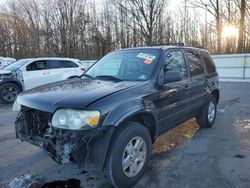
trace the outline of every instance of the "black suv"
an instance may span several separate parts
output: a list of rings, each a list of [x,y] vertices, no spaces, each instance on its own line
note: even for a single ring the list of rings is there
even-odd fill
[[[13,107],[14,111],[20,110],[15,125],[17,137],[41,147],[48,152],[51,157],[60,163],[74,162],[79,164],[81,169],[90,170],[103,170],[109,183],[117,187],[126,187],[135,183],[142,175],[150,160],[152,144],[158,136],[183,122],[195,117],[201,128],[209,128],[213,126],[216,115],[216,108],[219,100],[218,75],[214,64],[208,52],[202,49],[176,46],[155,46],[151,47],[124,49],[110,53],[93,65],[85,74],[78,78],[39,87],[26,91],[19,95]]]

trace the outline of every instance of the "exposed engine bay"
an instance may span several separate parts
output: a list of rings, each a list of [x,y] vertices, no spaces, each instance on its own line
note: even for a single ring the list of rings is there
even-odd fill
[[[74,130],[65,130],[52,127],[51,122],[53,114],[25,107],[23,107],[15,123],[16,137],[21,139],[23,141],[27,141],[44,149],[55,160],[59,163],[63,164],[72,161],[77,163],[84,168],[85,167],[89,168],[93,162],[99,158],[90,158],[90,155],[95,155],[96,151],[92,151],[91,148],[101,147],[103,146],[99,146],[101,142],[105,143],[105,139],[97,139],[101,135],[107,132],[107,127],[103,127],[98,129],[84,130],[72,131]],[[95,160],[91,161],[88,160]]]

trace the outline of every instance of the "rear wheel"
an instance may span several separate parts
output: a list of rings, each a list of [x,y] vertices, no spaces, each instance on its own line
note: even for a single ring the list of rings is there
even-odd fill
[[[0,88],[0,98],[2,102],[7,104],[9,103],[13,103],[15,100],[17,96],[21,91],[21,89],[15,84],[9,83],[5,83],[7,84],[3,84]]]
[[[216,116],[217,110],[217,101],[215,97],[216,96],[211,95],[208,100],[204,107],[203,108],[202,113],[196,118],[198,123],[199,124],[201,128],[211,128],[214,124]]]
[[[112,141],[113,144],[111,146],[108,153],[107,159],[105,164],[104,171],[107,181],[112,185],[118,187],[127,187],[132,185],[136,183],[140,178],[143,174],[151,156],[151,148],[152,144],[151,141],[151,137],[148,130],[142,125],[137,123],[128,123],[125,127],[117,131]]]

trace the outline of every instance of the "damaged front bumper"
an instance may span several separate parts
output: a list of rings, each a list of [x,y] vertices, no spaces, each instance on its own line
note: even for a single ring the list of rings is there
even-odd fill
[[[89,170],[98,170],[102,169],[106,156],[109,144],[114,130],[114,126],[107,127],[103,127],[95,128],[87,130],[68,130],[58,129],[51,126],[52,114],[36,110],[30,109],[24,111],[26,112],[21,112],[17,118],[15,123],[16,137],[23,141],[27,141],[42,148],[57,162],[62,164],[67,163],[71,161],[79,164],[82,169]]]

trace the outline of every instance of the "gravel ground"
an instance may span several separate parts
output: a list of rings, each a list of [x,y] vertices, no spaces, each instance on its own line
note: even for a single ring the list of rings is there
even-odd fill
[[[158,138],[153,147],[153,156],[150,164],[146,172],[142,178],[134,187],[159,187],[188,188],[217,187],[221,188],[234,187],[246,188],[250,187],[250,176],[249,172],[250,168],[250,102],[249,97],[250,83],[221,83],[221,100],[218,109],[217,119],[214,127],[210,129],[199,129],[195,120],[193,119],[179,126]],[[44,179],[44,182],[52,182],[56,180],[66,180],[72,178],[80,180],[82,187],[109,187],[105,181],[102,172],[82,172],[76,166],[71,164],[65,165],[58,165],[39,148],[27,143],[16,140],[13,125],[16,115],[16,113],[10,111],[11,106],[0,105],[0,125],[1,129],[0,136],[0,182],[3,184],[23,175],[26,174],[38,175]]]

